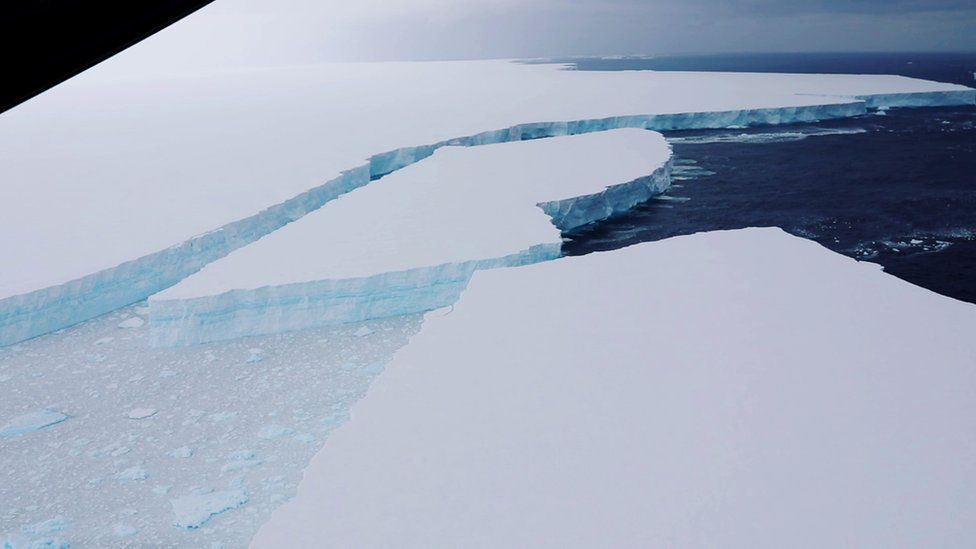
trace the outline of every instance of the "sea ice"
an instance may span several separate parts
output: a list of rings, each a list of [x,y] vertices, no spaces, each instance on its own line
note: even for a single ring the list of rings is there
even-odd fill
[[[188,458],[192,456],[193,452],[191,448],[184,446],[173,450],[169,452],[169,455],[176,458]]]
[[[171,500],[173,511],[175,517],[174,524],[179,527],[189,529],[199,528],[213,516],[229,510],[236,509],[248,501],[247,493],[241,488],[229,490],[212,492],[204,494],[192,494]]]
[[[306,469],[296,497],[278,508],[253,541],[252,547],[425,547],[451,545],[581,547],[721,546],[726,547],[967,547],[976,536],[976,395],[976,307],[922,289],[776,228],[699,234],[518,268],[477,272],[450,316],[427,315],[420,333],[404,348]]]
[[[372,335],[354,336],[361,324],[173,349],[148,348],[149,330],[137,329],[121,334],[117,324],[137,307],[130,308],[0,351],[0,370],[17,390],[6,390],[0,400],[0,425],[42,403],[72,416],[65,423],[21,436],[0,439],[0,533],[9,533],[29,547],[33,541],[22,534],[20,528],[61,515],[71,527],[49,536],[73,547],[207,546],[216,540],[230,547],[245,547],[257,528],[283,500],[292,496],[306,464],[375,379],[365,365],[382,364],[420,328],[419,316],[369,322]],[[249,499],[246,512],[190,530],[174,527],[170,499],[192,493],[192,486],[210,486],[219,490],[244,489]],[[98,348],[104,362],[91,363],[87,356],[93,341],[114,334],[114,341]],[[143,480],[116,480],[113,475],[138,466],[150,476]],[[120,541],[111,530],[116,523],[130,524],[139,531]],[[135,407],[159,410],[151,419],[131,420],[126,415]],[[252,347],[265,350],[261,365],[242,364]],[[224,472],[227,463],[261,459],[261,465]],[[244,447],[255,457],[234,460],[230,454]],[[362,366],[346,371],[340,365],[354,360]],[[292,433],[269,439],[257,436],[275,434],[284,429]],[[326,415],[335,419],[330,425],[320,422]]]
[[[26,526],[22,528],[22,532],[27,535],[36,537],[39,536],[44,536],[59,532],[65,528],[65,522],[63,518],[59,517],[55,517],[47,520]]]
[[[309,215],[211,265],[149,301],[152,340],[163,345],[186,344],[421,312],[452,304],[475,269],[525,264],[560,256],[562,240],[560,231],[612,216],[665,191],[670,183],[671,149],[660,133],[637,129],[620,130],[470,148],[448,147],[436,151],[430,158],[396,172],[376,184],[349,193]],[[369,335],[369,328],[364,327],[354,335]]]
[[[146,323],[143,319],[137,316],[133,316],[119,323],[117,327],[124,329],[132,329],[141,327]]]
[[[248,350],[249,355],[245,362],[248,363],[254,363],[262,361],[264,357],[264,353],[263,349],[257,348],[252,348]]]
[[[116,537],[121,538],[125,538],[130,537],[138,533],[138,529],[129,524],[123,523],[117,523],[113,528],[113,532]]]
[[[154,416],[157,412],[157,410],[152,408],[134,408],[128,412],[127,416],[129,419],[138,420],[145,419]]]
[[[373,332],[370,328],[366,326],[363,326],[357,330],[353,335],[357,337],[363,337],[372,334]]]
[[[66,420],[68,416],[60,412],[45,409],[35,411],[15,417],[0,427],[0,438],[11,438],[33,432],[46,427],[57,424]]]
[[[258,437],[267,440],[273,440],[292,433],[292,429],[280,425],[275,424],[271,425],[268,425],[262,428],[258,433]]]
[[[133,466],[117,473],[112,477],[116,480],[125,481],[140,481],[149,478],[149,473],[143,468],[139,466]]]

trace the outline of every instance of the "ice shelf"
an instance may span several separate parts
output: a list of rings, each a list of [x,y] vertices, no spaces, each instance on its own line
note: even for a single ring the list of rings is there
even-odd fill
[[[196,73],[158,72],[137,62],[142,48],[171,36],[169,28],[120,55],[0,115],[0,233],[10,236],[0,241],[0,345],[48,332],[139,300],[172,285],[212,261],[279,228],[372,179],[426,157],[444,145],[475,145],[630,127],[664,130],[788,123],[860,115],[869,107],[974,103],[973,89],[892,76],[623,72],[611,73],[572,71],[558,65],[530,65],[504,61],[338,64]],[[142,67],[137,75],[125,71],[134,65]]]
[[[307,468],[295,499],[279,508],[257,534],[252,547],[312,546],[643,547],[666,546],[790,547],[966,545],[976,534],[976,455],[971,436],[976,428],[975,308],[888,276],[876,265],[857,262],[775,228],[701,234],[519,268],[478,272],[450,315],[427,317],[419,335],[403,348]]]
[[[476,269],[527,264],[558,257],[561,252],[561,232],[622,212],[663,192],[670,184],[671,150],[661,133],[638,129],[621,130],[469,148],[448,146],[437,151],[431,158],[398,171],[383,180],[332,201],[319,210],[231,254],[150,299],[150,324],[156,345],[189,344],[421,312],[453,304]]]

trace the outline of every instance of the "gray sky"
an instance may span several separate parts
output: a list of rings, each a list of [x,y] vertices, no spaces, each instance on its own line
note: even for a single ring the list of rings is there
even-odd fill
[[[445,59],[741,51],[929,50],[976,50],[976,0],[452,0],[225,0],[219,0],[164,32],[168,37],[139,48],[173,60],[175,44],[179,44],[184,56],[197,64],[237,62],[268,64],[345,60],[390,60]]]

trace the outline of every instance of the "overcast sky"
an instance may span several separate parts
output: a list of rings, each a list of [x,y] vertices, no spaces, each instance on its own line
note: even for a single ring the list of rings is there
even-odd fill
[[[342,60],[392,60],[533,57],[576,55],[651,54],[737,51],[976,50],[976,0],[455,0],[219,0],[163,32],[167,37],[139,49],[171,58],[177,43],[185,56],[199,62],[216,60],[274,64]]]

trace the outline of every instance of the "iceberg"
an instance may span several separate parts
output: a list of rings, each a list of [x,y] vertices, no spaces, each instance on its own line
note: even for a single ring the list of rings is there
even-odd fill
[[[311,214],[250,245],[236,251],[148,300],[153,344],[167,346],[189,344],[422,312],[453,304],[475,270],[527,264],[557,258],[561,252],[561,232],[620,213],[663,192],[670,186],[671,150],[662,134],[633,128],[589,134],[493,145],[476,148],[445,147],[423,162],[404,168],[375,184],[343,196]]]
[[[398,354],[306,469],[295,499],[279,507],[253,540],[252,548],[292,546],[425,547],[446,545],[588,547],[725,546],[737,547],[966,546],[976,533],[976,452],[972,435],[976,427],[975,308],[915,286],[776,228],[699,234],[517,268],[477,272],[450,315],[428,314],[419,334]]]
[[[430,156],[440,147],[479,145],[624,128],[671,130],[789,123],[862,115],[868,107],[973,104],[975,91],[965,87],[890,76],[632,72],[604,73],[565,70],[562,65],[530,65],[504,61],[413,63],[331,64],[205,73],[154,72],[150,63],[138,74],[128,74],[112,59],[0,115],[0,147],[6,157],[0,168],[0,233],[13,236],[0,240],[0,346],[71,325],[140,300],[173,285],[217,259],[284,226],[344,194],[386,174]],[[129,62],[138,61],[139,50],[127,54]],[[166,40],[167,30],[149,40]]]

